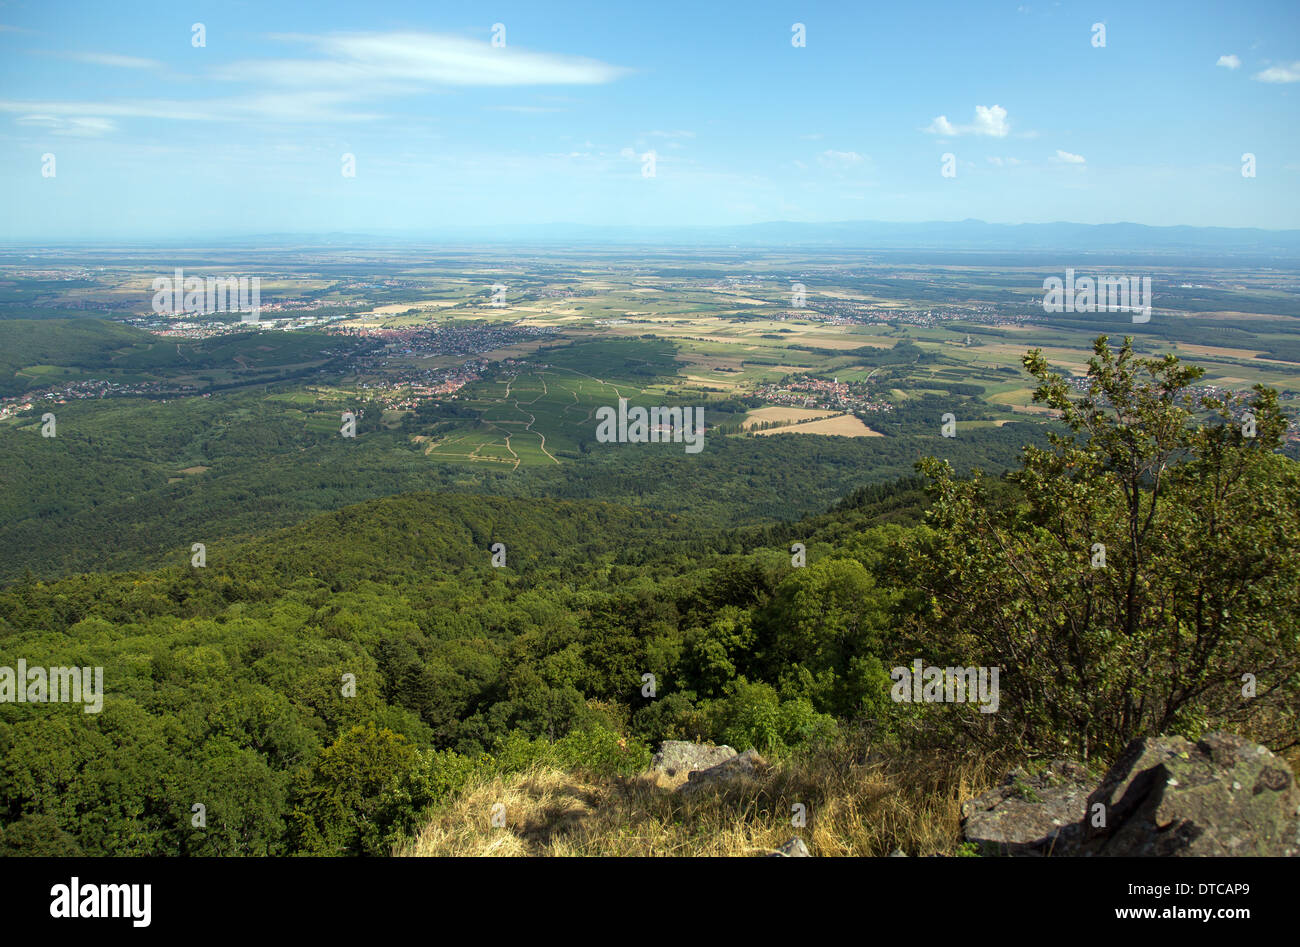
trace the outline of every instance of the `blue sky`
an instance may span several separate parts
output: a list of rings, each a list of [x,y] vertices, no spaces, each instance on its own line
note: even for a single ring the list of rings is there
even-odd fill
[[[864,2],[626,3],[177,2],[68,3],[0,1],[0,241],[146,240],[284,232],[429,232],[464,226],[499,228],[560,222],[615,225],[719,225],[778,220],[961,220],[1300,227],[1300,3],[1109,2]],[[791,45],[794,23],[806,25],[806,47]],[[1245,152],[1256,155],[1256,177],[1240,173]],[[944,154],[955,155],[955,178],[941,174]],[[344,153],[355,156],[355,177],[342,174]],[[1105,25],[1105,47],[1093,46],[1096,22]],[[491,44],[496,23],[505,25],[504,47]],[[55,176],[41,176],[46,154],[54,154]],[[194,23],[203,23],[205,46],[193,45]],[[653,151],[654,177],[642,172]]]

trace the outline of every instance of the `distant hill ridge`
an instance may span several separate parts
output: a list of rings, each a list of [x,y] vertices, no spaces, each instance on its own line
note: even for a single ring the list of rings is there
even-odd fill
[[[234,234],[201,240],[206,248],[228,247],[279,250],[298,247],[364,247],[370,249],[439,244],[501,246],[534,245],[585,248],[602,246],[763,247],[838,247],[855,249],[1014,252],[1212,252],[1300,257],[1300,230],[1178,225],[1156,226],[1130,222],[1092,224],[1060,221],[1040,223],[992,223],[974,218],[957,221],[895,222],[866,220],[821,222],[774,221],[734,225],[626,226],[559,222],[544,224],[453,226],[435,230],[309,233]],[[136,249],[197,245],[194,238],[137,242]],[[60,245],[92,247],[94,243]]]
[[[316,246],[391,247],[423,243],[568,245],[577,248],[598,245],[712,247],[836,247],[887,250],[1046,252],[1191,251],[1300,256],[1300,230],[1187,226],[1154,226],[1130,222],[1094,224],[1063,222],[1007,224],[970,219],[958,221],[899,222],[877,221],[794,222],[776,221],[737,225],[617,226],[558,222],[546,224],[459,226],[435,230],[313,234],[283,233],[232,236],[207,243],[212,246],[257,247]]]

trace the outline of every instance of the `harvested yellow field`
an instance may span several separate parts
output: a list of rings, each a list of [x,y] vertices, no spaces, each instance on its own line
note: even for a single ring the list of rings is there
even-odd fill
[[[805,409],[781,406],[770,406],[749,411],[742,426],[746,429],[761,423],[778,421],[783,422],[799,422],[815,420],[821,418],[834,416],[837,412],[815,409]]]
[[[1253,359],[1256,355],[1263,354],[1261,351],[1217,346],[1210,346],[1180,342],[1176,342],[1173,347],[1177,351],[1201,355],[1220,356]]]
[[[860,437],[879,437],[883,435],[873,430],[852,414],[838,416],[777,428],[754,432],[761,435],[788,433],[813,434],[831,436]]]
[[[1067,369],[1079,375],[1087,374],[1088,366],[1087,355],[1079,350],[1056,348],[1043,348],[1043,355],[1053,370]],[[987,358],[995,354],[1006,357],[1008,364],[1018,365],[1025,352],[1024,346],[1018,344],[996,343],[982,346],[977,350]]]
[[[738,383],[727,381],[722,379],[708,378],[696,375],[685,374],[681,377],[707,387],[719,388],[729,390],[734,390],[740,387]]]
[[[770,305],[769,301],[741,294],[733,291],[723,290],[713,290],[719,295],[726,297],[733,302],[751,305]]]
[[[793,341],[829,349],[854,349],[866,346],[890,347],[890,345],[872,340],[870,337],[821,334],[808,332],[802,332],[789,337]]]
[[[410,310],[433,310],[447,308],[457,304],[458,300],[453,299],[449,300],[423,300],[378,306],[365,313],[358,313],[357,317],[374,316],[383,316],[400,314]]]

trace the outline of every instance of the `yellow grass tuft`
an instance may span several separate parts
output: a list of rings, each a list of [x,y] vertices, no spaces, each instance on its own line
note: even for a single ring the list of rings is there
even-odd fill
[[[541,766],[516,775],[487,779],[466,790],[435,814],[416,838],[394,853],[401,856],[750,856],[770,853],[795,836],[802,837],[815,856],[883,856],[900,847],[909,855],[954,854],[959,844],[960,803],[985,790],[1001,772],[991,761],[918,758],[867,761],[842,750],[809,760],[791,760],[773,766],[759,779],[738,781],[683,797],[673,789],[683,781],[648,772],[630,777],[592,777]],[[806,806],[807,826],[792,826],[795,803]],[[493,807],[504,804],[504,827],[492,827]]]

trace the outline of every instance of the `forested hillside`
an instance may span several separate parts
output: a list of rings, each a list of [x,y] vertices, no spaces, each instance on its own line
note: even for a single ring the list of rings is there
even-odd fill
[[[688,730],[741,741],[769,709],[778,715],[777,730],[759,737],[796,743],[835,724],[806,697],[780,698],[776,689],[787,647],[779,628],[798,585],[808,580],[843,600],[842,622],[881,621],[869,573],[860,561],[820,562],[826,553],[810,535],[813,565],[791,586],[788,554],[768,548],[741,556],[720,556],[707,540],[666,544],[674,519],[606,505],[417,495],[369,502],[235,549],[209,549],[206,567],[19,584],[0,596],[0,635],[5,651],[56,665],[104,665],[108,695],[102,715],[86,715],[78,708],[21,706],[0,725],[7,838],[18,845],[32,819],[55,825],[87,853],[169,852],[377,851],[378,840],[356,835],[356,812],[333,813],[331,792],[354,791],[328,761],[341,752],[377,753],[376,794],[396,771],[389,751],[427,780],[497,750],[509,736],[554,739],[585,731],[593,741],[634,733],[638,742]],[[188,829],[190,804],[205,801],[214,831],[197,836]],[[896,527],[862,536],[859,556],[870,562]],[[660,700],[639,700],[643,673],[655,673]],[[506,565],[492,567],[490,546],[504,542]],[[841,656],[826,654],[813,666],[824,676]],[[415,813],[397,807],[385,832]],[[342,696],[347,674],[356,676],[356,697]],[[454,751],[458,756],[414,756],[416,751]],[[827,691],[827,711],[847,708]],[[772,684],[736,682],[743,672]],[[835,690],[834,673],[818,686]]]
[[[1300,596],[1300,466],[1277,452],[1285,424],[1272,391],[1257,391],[1249,434],[1225,403],[1193,412],[1178,396],[1198,375],[1175,359],[1147,360],[1098,340],[1089,393],[1080,399],[1031,352],[1025,366],[1041,382],[1036,397],[1061,413],[1067,432],[1026,451],[1020,469],[1003,478],[963,478],[940,459],[921,463],[925,477],[859,487],[800,521],[748,523],[681,508],[445,492],[377,498],[251,539],[177,548],[173,565],[152,571],[82,574],[46,581],[30,576],[0,591],[0,651],[33,665],[103,667],[103,712],[86,714],[79,704],[7,703],[0,728],[0,850],[10,853],[162,854],[387,854],[465,789],[539,761],[592,775],[639,771],[662,739],[711,740],[770,754],[836,754],[847,739],[886,749],[1030,759],[1063,753],[1106,757],[1134,736],[1227,724],[1281,750],[1295,747]],[[968,705],[899,701],[891,670],[921,659],[932,665],[997,666],[1003,675],[996,714]],[[708,466],[682,496],[708,499]],[[764,488],[771,497],[798,481],[797,470]],[[613,493],[637,492],[634,478]]]
[[[511,471],[498,465],[467,467],[432,463],[412,437],[426,429],[418,421],[390,429],[373,409],[360,416],[356,439],[339,438],[339,415],[356,404],[326,396],[305,400],[293,392],[253,390],[159,402],[142,398],[76,402],[58,406],[58,437],[39,437],[40,415],[34,411],[14,429],[0,429],[0,549],[22,550],[22,556],[0,557],[0,583],[30,572],[43,578],[70,571],[151,567],[182,560],[190,544],[255,534],[294,523],[310,515],[376,497],[435,490],[612,502],[678,513],[699,533],[821,512],[864,482],[885,482],[912,474],[918,458],[940,451],[965,473],[977,466],[999,471],[1012,465],[1025,439],[1038,439],[1039,430],[1026,424],[987,429],[979,438],[943,439],[932,422],[937,414],[918,410],[911,427],[896,437],[857,439],[778,435],[761,438],[712,437],[699,455],[621,447],[584,454],[580,461]]]

